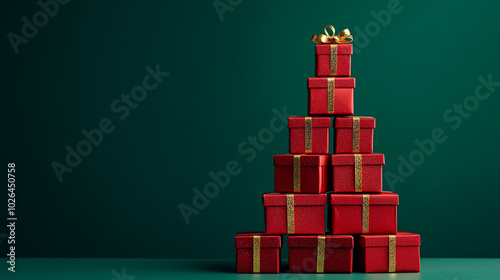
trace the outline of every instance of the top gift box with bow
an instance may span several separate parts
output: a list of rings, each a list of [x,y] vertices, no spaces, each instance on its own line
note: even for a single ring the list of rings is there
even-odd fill
[[[325,34],[315,35],[313,36],[312,41],[316,43],[316,76],[322,77],[329,76],[351,76],[351,56],[353,52],[352,42],[353,38],[348,29],[345,29],[336,35],[334,27],[330,25],[327,25],[324,30]],[[328,29],[330,29],[332,33],[330,36]]]

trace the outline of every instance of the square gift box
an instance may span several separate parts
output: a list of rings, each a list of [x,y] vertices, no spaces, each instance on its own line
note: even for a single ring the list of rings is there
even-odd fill
[[[263,233],[237,233],[235,240],[235,245],[237,253],[236,259],[237,263],[237,273],[279,273],[280,263],[281,235],[267,235]]]
[[[390,192],[383,192],[378,194],[330,194],[331,232],[334,234],[395,234],[397,231],[397,215],[398,195]]]
[[[317,273],[352,273],[353,249],[354,245],[352,236],[346,235],[315,235],[313,236],[290,236],[288,240],[289,254],[289,271],[300,273],[308,272]]]
[[[316,44],[316,76],[351,76],[351,57],[353,50],[352,44]]]
[[[265,226],[267,234],[325,234],[325,216],[326,194],[285,194],[269,193],[263,195],[263,203],[265,215]]]
[[[373,153],[373,133],[375,126],[375,119],[371,117],[337,117],[335,120],[335,153],[341,154],[350,153]]]
[[[274,192],[293,193],[323,193],[331,189],[330,159],[330,155],[274,155],[274,167],[275,171],[274,178]]]
[[[333,190],[335,193],[356,192],[361,192],[365,193],[370,192],[382,192],[382,166],[385,165],[385,159],[383,154],[333,154],[331,157],[331,163],[333,167]]]
[[[411,233],[399,232],[394,235],[360,235],[358,242],[361,260],[361,267],[363,271],[368,273],[377,272],[420,272],[420,235]]]
[[[288,119],[289,135],[289,150],[291,154],[303,154],[307,153],[320,154],[329,154],[329,130],[331,126],[331,120],[327,117],[291,117]]]
[[[309,115],[354,115],[354,96],[355,79],[352,77],[318,77],[316,78],[308,78],[308,105]]]

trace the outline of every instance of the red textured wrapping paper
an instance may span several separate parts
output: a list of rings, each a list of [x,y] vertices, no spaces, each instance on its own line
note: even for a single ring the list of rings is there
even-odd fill
[[[336,58],[336,64],[334,60],[335,67],[332,68],[331,60],[332,54],[332,44],[316,44],[316,76],[351,76],[351,57],[353,49],[352,44],[334,44],[333,48],[333,52],[336,53],[333,58]]]
[[[271,193],[263,195],[263,203],[265,210],[265,225],[267,234],[325,234],[325,213],[324,209],[326,204],[326,194],[280,194]]]
[[[329,78],[325,77],[326,78],[308,78],[308,105],[309,115],[354,115],[354,100],[353,96],[355,84],[355,79],[351,77],[333,77]]]
[[[341,154],[350,153],[373,153],[373,131],[375,127],[375,119],[371,117],[339,117],[335,119],[335,153]]]
[[[331,126],[331,120],[327,117],[291,117],[288,119],[289,135],[289,150],[291,154],[303,154],[307,153],[318,154],[329,154],[329,130]]]
[[[361,235],[358,241],[361,258],[361,267],[363,271],[368,273],[379,272],[420,272],[420,235],[411,233],[398,232],[400,233],[395,234],[395,248],[392,254],[390,252],[391,250],[389,246],[389,235]],[[391,261],[393,264],[393,271],[390,271]]]
[[[390,192],[383,192],[378,194],[330,194],[331,230],[333,234],[395,234],[397,231],[397,215],[398,195]]]
[[[235,239],[235,243],[237,255],[236,257],[237,267],[237,273],[279,273],[280,263],[281,235],[267,235],[263,233],[237,233]],[[258,245],[259,250],[258,255],[255,256],[255,263],[258,268],[258,271],[254,271],[254,236],[259,236]]]
[[[353,237],[348,235],[333,235],[319,236],[290,236],[288,240],[289,254],[289,271],[293,273],[351,273],[353,260]],[[324,240],[320,242],[318,238],[323,238]]]
[[[385,165],[385,159],[383,154],[333,154],[331,160],[333,168],[333,191],[336,193],[357,192],[361,192],[365,193],[370,192],[382,192],[382,166]]]
[[[331,189],[330,155],[274,155],[274,162],[275,171],[274,182],[274,191],[280,193],[323,193]]]

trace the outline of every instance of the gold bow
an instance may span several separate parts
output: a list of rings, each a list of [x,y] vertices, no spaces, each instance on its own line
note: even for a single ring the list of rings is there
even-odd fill
[[[333,26],[331,25],[327,25],[324,29],[325,34],[313,35],[312,40],[314,42],[318,44],[335,44],[352,43],[353,39],[352,35],[351,35],[349,30],[347,29],[342,30],[339,34],[335,35],[335,30]],[[329,34],[327,28],[330,28],[332,31],[332,35]]]

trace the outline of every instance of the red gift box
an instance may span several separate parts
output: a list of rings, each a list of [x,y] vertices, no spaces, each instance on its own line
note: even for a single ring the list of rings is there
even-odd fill
[[[331,126],[330,118],[326,117],[291,117],[288,119],[289,135],[289,150],[291,154],[302,154],[306,153],[323,154],[329,154],[329,130]]]
[[[237,233],[235,239],[235,243],[237,254],[236,258],[237,262],[237,273],[279,273],[280,263],[281,235],[266,235],[263,233]]]
[[[333,167],[333,191],[337,193],[350,192],[382,192],[382,167],[385,163],[384,154],[334,154],[331,159],[331,163]]]
[[[328,78],[308,78],[308,107],[310,115],[353,115],[354,111],[353,98],[355,83],[355,79],[351,77],[332,77]]]
[[[361,266],[363,271],[368,273],[375,272],[420,272],[420,235],[411,233],[400,232],[394,235],[361,235],[358,242],[360,247],[361,257]]]
[[[352,44],[316,44],[316,76],[351,76],[351,57],[353,50]]]
[[[301,273],[305,272],[320,273],[352,273],[353,251],[354,244],[352,236],[344,235],[321,235],[319,236],[290,236],[288,240],[289,254],[289,271]]]
[[[375,127],[375,119],[371,117],[339,117],[335,119],[335,153],[343,154],[348,153],[373,153],[373,131]]]
[[[265,210],[265,225],[267,234],[325,234],[325,216],[326,194],[282,194],[270,193],[263,195],[263,203]]]
[[[324,193],[331,187],[331,178],[329,170],[330,160],[330,155],[275,155],[274,158],[275,173],[274,180],[274,192],[293,193]]]
[[[390,192],[383,192],[379,194],[330,194],[331,216],[331,225],[333,234],[395,234],[397,231],[397,215],[398,195]]]

